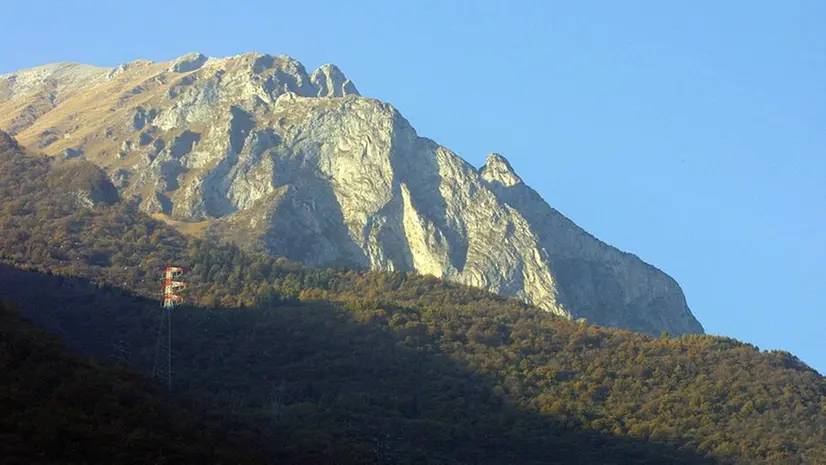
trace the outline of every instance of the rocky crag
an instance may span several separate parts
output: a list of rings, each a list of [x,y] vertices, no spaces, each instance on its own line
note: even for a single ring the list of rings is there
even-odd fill
[[[107,173],[122,197],[138,196],[145,211],[187,232],[233,241],[247,248],[297,260],[313,266],[333,265],[390,270],[410,270],[520,298],[559,315],[655,334],[666,331],[672,334],[699,333],[703,329],[690,312],[681,289],[672,278],[641,260],[599,241],[559,213],[522,181],[502,155],[490,154],[484,167],[477,169],[446,148],[420,135],[391,105],[363,96],[336,66],[325,65],[310,73],[293,58],[256,53],[214,59],[195,52],[164,64],[138,60],[111,69],[68,63],[47,65],[0,76],[0,128],[14,134],[23,145],[56,157],[91,160]]]

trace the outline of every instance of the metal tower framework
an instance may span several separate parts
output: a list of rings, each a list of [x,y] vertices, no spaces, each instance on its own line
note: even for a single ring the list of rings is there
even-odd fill
[[[172,338],[171,315],[174,307],[183,302],[183,298],[178,292],[186,288],[186,283],[178,279],[183,273],[183,268],[178,266],[167,266],[164,270],[162,292],[163,290],[163,298],[153,370],[153,377],[166,384],[168,389],[172,390]]]

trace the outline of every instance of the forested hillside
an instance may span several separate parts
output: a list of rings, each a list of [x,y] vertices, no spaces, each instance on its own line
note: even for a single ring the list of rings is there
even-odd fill
[[[0,300],[11,301],[40,325],[61,335],[73,349],[144,370],[151,368],[158,314],[158,280],[162,266],[172,262],[186,267],[188,305],[173,313],[175,391],[264,430],[272,458],[283,462],[374,463],[826,463],[826,380],[786,352],[766,352],[731,339],[695,335],[657,338],[565,320],[520,303],[476,290],[414,275],[309,268],[186,237],[138,213],[133,202],[108,198],[99,176],[87,173],[85,185],[53,183],[55,174],[47,159],[25,154],[9,139],[0,150],[0,260]],[[86,172],[93,167],[79,164],[70,169]]]
[[[201,412],[177,404],[143,379],[122,369],[107,368],[69,353],[60,341],[34,328],[11,309],[0,302],[0,366],[4,381],[0,386],[0,463],[8,464],[163,463],[266,463],[263,447],[255,442],[255,434],[248,429],[230,431],[231,420],[227,418],[210,418]]]

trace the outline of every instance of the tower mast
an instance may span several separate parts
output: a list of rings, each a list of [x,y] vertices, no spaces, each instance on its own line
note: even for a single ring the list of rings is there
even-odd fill
[[[159,381],[166,384],[168,389],[172,390],[172,336],[171,319],[172,309],[177,305],[183,302],[183,297],[176,292],[185,289],[186,283],[178,279],[183,273],[183,268],[178,266],[167,266],[164,270],[162,292],[163,290],[163,298],[153,370],[153,377]]]

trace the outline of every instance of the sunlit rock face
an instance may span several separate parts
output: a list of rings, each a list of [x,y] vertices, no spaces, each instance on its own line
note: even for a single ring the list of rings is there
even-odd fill
[[[55,64],[0,76],[0,128],[13,132],[24,145],[59,157],[90,160],[108,172],[121,197],[139,197],[143,210],[172,220],[208,222],[207,235],[316,266],[334,265],[387,270],[414,271],[520,298],[556,314],[656,334],[666,330],[672,334],[702,332],[676,282],[661,271],[594,238],[551,207],[517,175],[504,157],[493,153],[479,170],[443,146],[423,137],[389,104],[362,96],[339,68],[326,64],[311,73],[291,57],[253,53],[214,59],[195,52],[164,64],[138,60],[110,69],[74,64]]]

